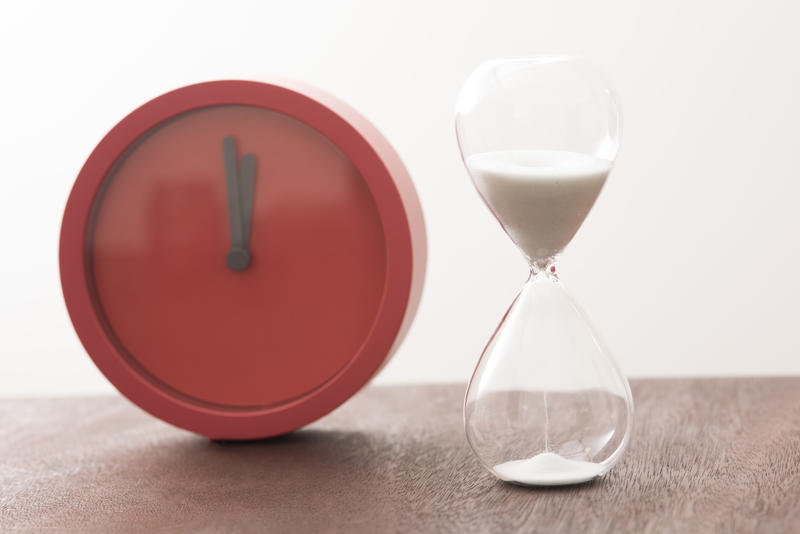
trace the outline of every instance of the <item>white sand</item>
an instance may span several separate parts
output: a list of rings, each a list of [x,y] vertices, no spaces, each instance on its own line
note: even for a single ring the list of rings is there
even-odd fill
[[[496,465],[493,469],[499,478],[506,481],[529,485],[559,485],[574,484],[588,481],[600,475],[603,469],[601,465],[590,462],[566,459],[554,453],[548,452],[539,454],[529,459],[511,461]]]
[[[475,154],[466,158],[466,164],[478,189],[512,239],[531,260],[546,259],[558,254],[569,242],[582,224],[601,190],[612,165],[610,161],[579,153],[549,150],[510,150]]]

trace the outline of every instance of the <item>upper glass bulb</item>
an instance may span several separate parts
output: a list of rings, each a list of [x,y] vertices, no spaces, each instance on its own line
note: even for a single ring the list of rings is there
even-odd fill
[[[610,84],[596,68],[580,58],[547,56],[486,62],[469,77],[457,98],[456,129],[463,159],[475,186],[494,215],[529,262],[532,273],[486,347],[469,384],[464,409],[465,427],[470,446],[488,469],[503,480],[526,485],[554,485],[584,482],[603,475],[623,454],[631,432],[633,407],[629,385],[583,310],[565,290],[556,273],[556,259],[581,226],[606,181],[618,149],[621,125],[620,108]]]
[[[558,255],[574,236],[600,193],[618,150],[621,125],[620,109],[610,84],[593,65],[577,57],[545,56],[532,58],[489,61],[480,66],[467,80],[458,97],[456,112],[456,130],[462,156],[477,189],[509,235],[529,261],[544,264]]]

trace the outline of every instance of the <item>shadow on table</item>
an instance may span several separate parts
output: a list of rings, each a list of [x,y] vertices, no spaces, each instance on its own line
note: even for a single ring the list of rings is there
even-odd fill
[[[94,458],[95,464],[103,466],[91,484],[56,495],[58,499],[90,506],[100,503],[102,512],[92,520],[106,530],[110,524],[135,525],[141,532],[156,527],[164,531],[233,531],[238,530],[318,532],[330,531],[333,523],[341,530],[375,532],[390,530],[424,531],[426,525],[444,524],[469,526],[494,502],[509,502],[513,511],[525,506],[544,506],[568,492],[578,494],[599,484],[547,489],[529,489],[499,482],[478,463],[455,427],[435,427],[415,433],[305,429],[267,440],[218,442],[180,431],[153,435],[148,439],[129,443],[129,447],[110,447],[106,456]],[[466,508],[458,503],[473,503]]]
[[[414,530],[425,524],[445,519],[457,525],[470,520],[455,503],[491,501],[507,497],[531,503],[569,493],[581,493],[603,483],[560,488],[532,489],[499,482],[480,465],[457,433],[443,429],[416,435],[334,430],[304,429],[279,437],[254,441],[215,441],[189,434],[175,434],[164,440],[156,440],[147,447],[136,448],[131,457],[119,462],[123,480],[147,477],[135,488],[125,486],[127,505],[151,510],[157,502],[157,514],[168,514],[175,523],[183,525],[234,522],[245,516],[251,521],[259,518],[267,525],[291,525],[293,531],[326,531],[330,517],[353,528],[372,531],[392,525],[401,529]]]
[[[279,494],[282,490],[306,486],[308,492],[324,492],[329,490],[358,492],[403,490],[417,486],[452,485],[451,491],[458,493],[458,487],[501,490],[512,493],[559,493],[586,490],[603,485],[605,478],[579,485],[532,488],[501,482],[484,470],[465,443],[451,436],[434,435],[419,437],[334,430],[303,429],[281,436],[253,441],[214,441],[198,436],[190,436],[161,446],[154,456],[145,461],[157,461],[161,464],[157,470],[167,477],[173,475],[182,480],[191,479],[198,487],[212,481],[216,492],[221,485],[248,489],[265,494]],[[154,451],[150,450],[145,454],[152,455]]]
[[[150,472],[160,473],[159,479],[168,484],[173,480],[192,483],[192,487],[201,488],[206,485],[218,495],[221,487],[242,488],[272,493],[279,488],[313,483],[317,487],[329,484],[341,484],[346,481],[366,483],[381,469],[392,450],[401,446],[381,437],[354,431],[320,430],[308,429],[273,438],[248,441],[212,441],[200,436],[184,434],[180,437],[139,449],[134,453],[138,458],[127,458],[125,464],[144,467]]]

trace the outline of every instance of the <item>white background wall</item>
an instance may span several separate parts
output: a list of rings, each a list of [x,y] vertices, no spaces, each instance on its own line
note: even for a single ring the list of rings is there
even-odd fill
[[[417,320],[405,344],[377,381],[466,381],[483,346],[527,274],[524,263],[479,200],[460,162],[452,124],[455,96],[463,80],[482,60],[501,56],[564,52],[586,55],[616,80],[626,118],[620,157],[600,200],[561,261],[561,276],[590,313],[628,375],[799,374],[800,231],[798,161],[800,154],[800,4],[789,0],[557,1],[445,1],[210,2],[161,0],[156,2],[2,2],[0,9],[0,295],[0,395],[111,392],[84,352],[70,326],[58,287],[57,248],[60,216],[74,177],[101,136],[129,111],[156,95],[185,84],[219,78],[264,79],[278,74],[321,86],[354,105],[383,131],[404,159],[417,184],[429,226],[430,252],[427,285]]]

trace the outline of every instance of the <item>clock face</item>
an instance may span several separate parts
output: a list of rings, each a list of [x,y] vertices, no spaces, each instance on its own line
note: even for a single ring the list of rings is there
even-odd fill
[[[154,379],[184,395],[205,402],[229,406],[267,406],[292,399],[322,385],[346,365],[365,340],[380,304],[386,272],[385,244],[380,216],[368,187],[353,163],[328,139],[309,126],[282,113],[248,106],[217,106],[184,113],[153,129],[126,152],[106,179],[93,209],[93,222],[88,235],[92,287],[100,313],[118,349]],[[251,194],[239,199],[241,212],[250,203],[249,243],[233,244],[224,139],[234,147],[232,158],[241,180],[245,154],[255,161]],[[242,269],[231,268],[226,260],[234,246],[246,251],[251,261]],[[203,372],[185,372],[194,367]]]
[[[129,398],[152,413],[175,424],[214,437],[262,437],[291,430],[331,410],[360,388],[387,358],[413,314],[421,283],[418,266],[425,253],[420,246],[421,212],[408,195],[413,192],[402,165],[378,133],[360,123],[340,102],[336,111],[303,93],[282,87],[251,82],[212,82],[184,88],[155,99],[127,117],[98,145],[77,180],[65,212],[61,246],[62,285],[76,332],[101,370]]]

